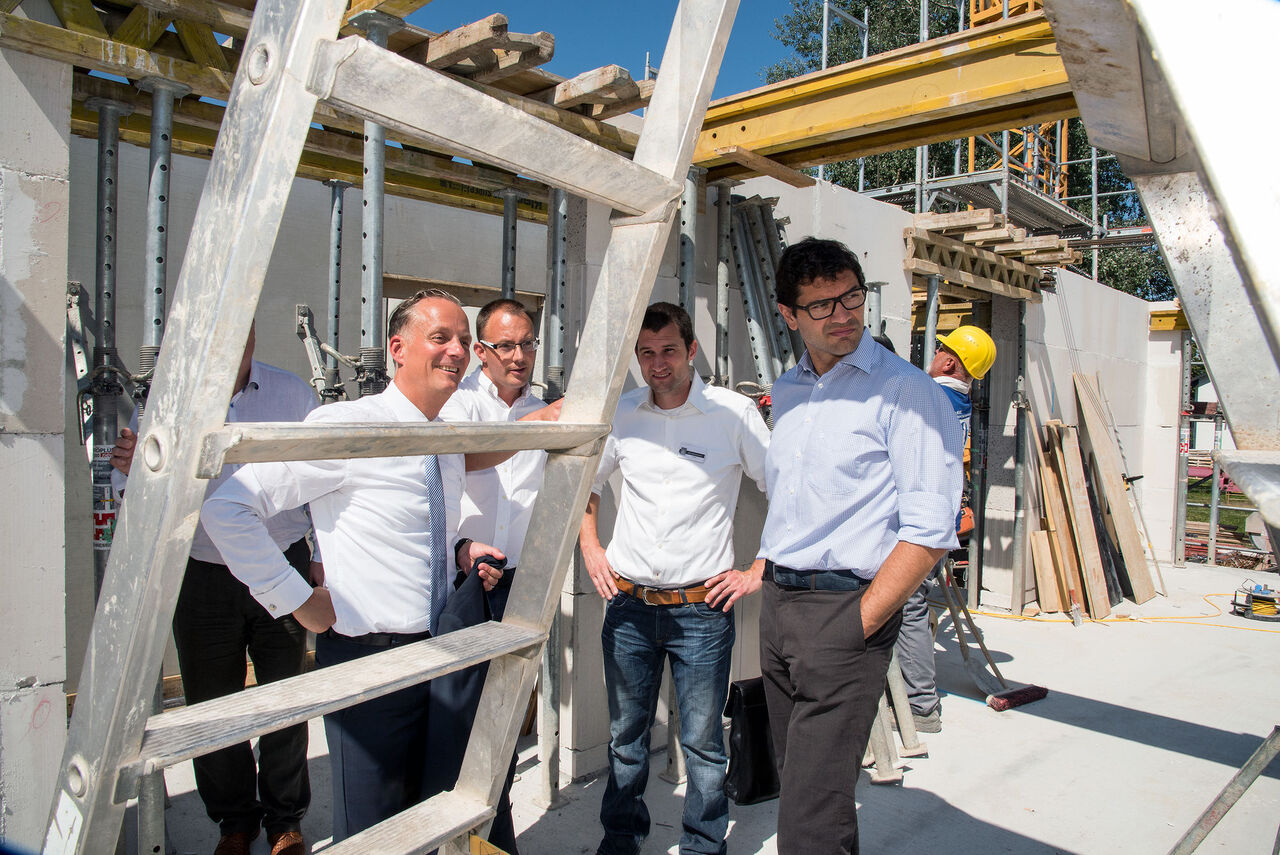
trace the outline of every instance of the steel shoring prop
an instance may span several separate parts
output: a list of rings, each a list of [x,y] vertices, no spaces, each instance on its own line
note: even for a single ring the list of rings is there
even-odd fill
[[[340,337],[342,246],[342,238],[346,188],[352,186],[349,182],[331,179],[324,182],[331,189],[330,220],[330,235],[328,249],[327,316],[327,343],[334,352],[340,352]],[[336,356],[325,354],[327,369],[324,388],[320,393],[330,401],[341,397],[342,384]]]
[[[98,112],[95,310],[96,330],[90,386],[93,398],[92,436],[93,450],[91,462],[93,507],[94,584],[95,602],[100,597],[116,526],[117,510],[111,483],[110,453],[117,436],[117,400],[124,390],[115,372],[118,361],[116,349],[115,320],[117,204],[119,130],[120,119],[132,112],[131,106],[109,99],[91,98],[85,106]]]
[[[136,790],[136,778],[119,774],[138,754],[180,584],[206,483],[193,477],[201,444],[194,439],[223,426],[235,375],[287,197],[316,104],[303,85],[318,39],[336,35],[345,3],[335,0],[310,0],[292,5],[282,0],[261,0],[232,91],[177,286],[149,400],[147,423],[130,480],[130,507],[114,541],[80,681],[80,692],[94,703],[78,705],[72,718],[44,845],[47,855],[83,855],[106,852],[114,845],[127,798]]]
[[[745,311],[747,332],[756,372],[756,382],[764,389],[768,389],[778,375],[772,358],[767,332],[761,321],[754,290],[751,284],[753,274],[744,219],[738,205],[733,205],[731,242],[736,261]]]
[[[388,383],[386,368],[386,323],[383,286],[386,129],[381,124],[366,120],[364,128],[364,156],[362,194],[362,297],[359,390],[361,396],[380,393]],[[352,16],[349,23],[365,32],[367,40],[380,48],[386,48],[388,34],[403,27],[403,20],[369,9]]]
[[[675,204],[669,203],[639,218],[616,217],[575,359],[562,419],[611,421],[627,374],[632,350],[673,223]],[[737,0],[681,0],[635,156],[635,162],[675,182],[686,174],[737,6]],[[522,572],[513,585],[504,620],[546,627],[559,606],[562,586],[577,535],[572,526],[563,525],[565,517],[582,513],[599,456],[599,446],[591,453],[580,456],[563,454],[549,455],[522,556]],[[524,711],[509,699],[529,696],[539,662],[508,657],[492,662],[475,720],[488,721],[504,736],[496,746],[471,741],[455,792],[476,793],[493,805],[500,792]],[[465,841],[457,840],[441,849],[441,855],[465,852]]]
[[[147,391],[163,337],[165,317],[167,284],[169,203],[172,161],[172,126],[175,99],[183,97],[191,91],[186,85],[159,78],[147,78],[139,83],[139,88],[152,93],[152,106],[149,162],[150,172],[146,218],[147,230],[144,272],[144,311],[143,340],[139,353],[138,374],[143,378],[138,382],[135,393],[140,420],[145,410]]]
[[[771,345],[779,363],[779,375],[796,364],[796,359],[791,332],[777,310],[775,272],[781,252],[777,229],[772,216],[772,204],[760,201],[744,205],[746,220],[752,243],[755,247],[756,269],[758,276],[757,290],[764,322],[772,334]]]
[[[766,264],[757,238],[758,232],[753,226],[759,224],[751,214],[758,212],[758,208],[750,198],[737,206],[737,213],[742,232],[742,243],[749,275],[744,282],[744,294],[749,289],[755,308],[756,316],[765,335],[766,345],[771,358],[772,376],[770,383],[783,373],[787,365],[783,353],[784,348],[771,314],[777,310],[770,304],[768,294],[771,289],[766,283]],[[769,283],[773,282],[770,274]]]
[[[518,226],[517,207],[519,199],[519,193],[516,189],[508,187],[497,192],[503,201],[502,267],[501,272],[501,295],[503,299],[515,299],[515,281],[517,253],[517,232]]]
[[[144,267],[144,298],[143,341],[139,351],[138,381],[135,394],[140,424],[145,411],[147,396],[163,337],[167,285],[169,205],[172,159],[172,125],[175,99],[185,96],[191,90],[187,86],[160,78],[148,78],[140,82],[139,88],[152,93],[152,107],[149,155],[149,179],[146,218],[147,231]],[[140,852],[165,852],[169,850],[165,820],[166,793],[163,772],[158,770],[142,778],[137,809],[138,848]],[[153,713],[161,712],[163,705],[163,684],[158,678],[153,703]]]
[[[679,260],[679,305],[692,316],[694,312],[695,295],[697,272],[697,236],[699,219],[698,210],[700,198],[698,193],[701,176],[707,171],[699,167],[692,167],[684,182],[680,205]]]
[[[940,276],[930,275],[927,279],[926,316],[925,331],[922,354],[922,370],[928,371],[935,356],[936,347],[937,324],[939,304]],[[880,334],[875,329],[872,334]]]
[[[731,186],[736,182],[722,181],[715,184],[717,195],[717,269],[715,315],[716,322],[715,361],[716,382],[720,385],[729,387],[729,289],[731,257],[731,222],[732,214],[730,204]]]
[[[548,217],[548,250],[551,260],[544,323],[546,345],[544,368],[547,386],[546,399],[554,401],[564,396],[564,336],[568,201],[567,193],[563,189],[553,188],[550,193]],[[560,666],[560,617],[558,610],[552,619],[542,659],[541,684],[538,726],[540,773],[538,800],[541,806],[549,810],[565,804],[559,785],[561,671]],[[575,551],[574,566],[581,566],[581,556]]]

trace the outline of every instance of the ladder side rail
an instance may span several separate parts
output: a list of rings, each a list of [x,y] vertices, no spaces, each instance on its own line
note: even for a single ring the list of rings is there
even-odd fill
[[[673,225],[675,205],[669,204],[638,221],[615,220],[569,384],[563,417],[570,421],[611,422],[629,367],[631,353]],[[635,157],[637,163],[677,182],[686,174],[738,5],[738,0],[680,0]],[[599,459],[599,452],[588,457],[549,454],[522,555],[523,569],[512,588],[504,619],[546,629],[557,611],[578,528]],[[522,661],[508,656],[490,666],[475,721],[491,723],[491,739],[471,739],[454,793],[479,795],[487,804],[496,804],[523,717],[523,707],[510,699],[528,697],[539,669],[537,657]],[[463,852],[456,840],[444,851]]]
[[[231,423],[204,436],[197,475],[206,478],[216,477],[226,463],[410,456],[432,453],[443,454],[539,449],[571,453],[586,445],[581,453],[587,453],[610,432],[608,424],[576,424],[564,422],[522,422],[500,423],[471,422],[320,424],[267,422],[253,423]]]
[[[130,506],[117,533],[81,679],[81,696],[92,701],[74,710],[43,851],[80,854],[112,851],[125,807],[117,798],[118,771],[139,749],[177,595],[206,483],[194,477],[200,436],[223,424],[240,353],[247,336],[286,201],[316,102],[303,85],[316,43],[337,33],[344,5],[340,0],[263,0],[249,33],[193,226],[192,237],[181,272],[151,394],[142,445],[131,475]]]
[[[312,92],[337,109],[384,125],[436,148],[516,172],[609,205],[633,215],[641,214],[681,195],[684,179],[673,181],[619,155],[440,73],[355,36],[321,44],[309,86]]]

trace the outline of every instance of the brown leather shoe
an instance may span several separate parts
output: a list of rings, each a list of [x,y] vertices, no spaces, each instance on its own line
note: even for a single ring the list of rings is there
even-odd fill
[[[229,834],[223,835],[214,851],[214,855],[249,855],[252,841],[257,837],[257,833],[250,834],[245,832],[236,832]]]
[[[306,846],[303,837],[299,831],[289,830],[276,835],[269,835],[268,839],[271,846],[271,855],[306,855]]]

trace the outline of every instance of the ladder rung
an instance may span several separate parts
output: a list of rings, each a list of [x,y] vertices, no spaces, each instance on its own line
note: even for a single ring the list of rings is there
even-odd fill
[[[256,687],[231,695],[151,717],[147,724],[136,770],[146,773],[258,736],[504,655],[534,647],[544,641],[547,633],[507,623],[488,622],[370,656]]]
[[[487,95],[467,85],[357,37],[321,42],[307,87],[314,95],[343,110],[391,128],[429,145],[516,172],[606,204],[627,214],[638,215],[658,209],[681,194],[682,186],[630,160]]]
[[[475,828],[495,815],[494,809],[477,798],[450,791],[432,797],[350,838],[325,849],[326,855],[423,855],[436,849],[444,843]]]
[[[594,443],[609,434],[609,425],[533,421],[504,423],[459,422],[405,423],[233,423],[205,436],[197,473],[202,478],[216,478],[224,463],[409,456],[430,453],[486,452],[539,449],[569,454],[579,448],[582,454],[593,453]]]

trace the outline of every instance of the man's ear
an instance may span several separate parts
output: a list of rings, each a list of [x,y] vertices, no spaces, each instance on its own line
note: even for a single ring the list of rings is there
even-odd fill
[[[403,366],[404,362],[403,354],[404,348],[404,340],[399,334],[391,336],[387,344],[389,353],[395,365],[399,366]]]
[[[692,363],[698,351],[698,343],[696,339],[690,343],[688,350],[688,361]]]
[[[794,330],[798,330],[798,322],[795,313],[791,308],[780,303],[776,303],[779,312],[790,329]]]

